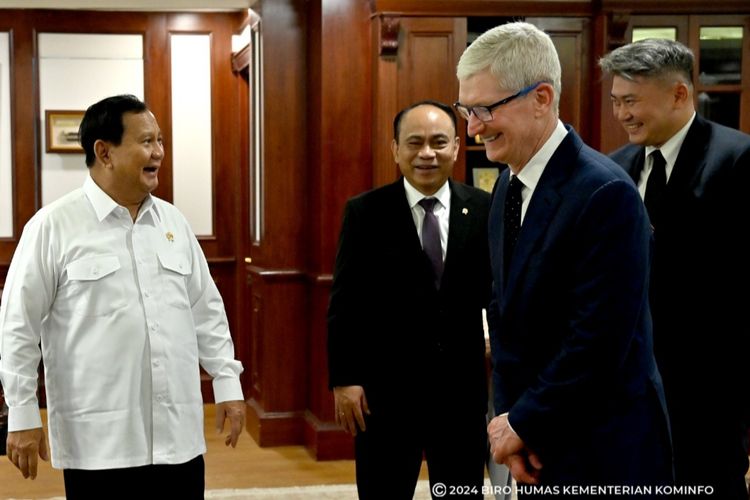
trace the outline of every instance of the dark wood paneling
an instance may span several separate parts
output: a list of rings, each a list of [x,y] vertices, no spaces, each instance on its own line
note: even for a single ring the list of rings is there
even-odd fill
[[[458,82],[455,76],[456,65],[466,46],[466,18],[418,17],[402,17],[397,20],[399,28],[398,44],[395,57],[384,55],[374,51],[371,57],[376,60],[375,71],[376,76],[374,98],[375,111],[373,185],[378,186],[393,182],[399,175],[389,145],[393,138],[392,121],[399,110],[419,100],[434,99],[450,105],[458,98]],[[465,155],[460,155],[452,173],[455,179],[463,182],[465,175]],[[378,36],[382,31],[382,26],[397,21],[387,17],[379,17],[374,20],[373,35]]]
[[[561,121],[572,125],[588,144],[590,137],[589,105],[590,59],[590,20],[580,18],[538,18],[530,17],[525,20],[533,24],[546,32],[551,38],[557,50],[562,70],[561,80],[562,88],[559,108]]]
[[[504,16],[508,15],[521,16],[545,15],[552,16],[558,15],[581,16],[590,15],[596,4],[595,0],[572,1],[550,0],[436,0],[432,1],[416,0],[372,0],[373,12],[395,14],[433,16],[441,15],[450,16],[484,15],[491,16]]]
[[[307,205],[309,159],[307,155],[306,43],[305,0],[275,0],[261,2],[255,6],[260,15],[263,50],[263,192],[262,209],[263,227],[259,243],[253,243],[246,228],[242,228],[247,263],[244,267],[246,285],[244,310],[248,325],[246,351],[250,355],[248,364],[250,388],[247,394],[249,407],[248,430],[261,445],[292,444],[302,442],[303,415],[306,404],[307,293],[304,270],[307,263],[306,240],[308,233]],[[250,179],[246,177],[243,191],[242,218],[246,217],[253,200],[247,187]]]
[[[370,14],[367,2],[356,1],[330,2],[316,0],[308,3],[308,51],[310,76],[308,94],[309,109],[307,114],[310,179],[309,188],[310,255],[307,286],[309,306],[306,322],[308,339],[307,408],[304,442],[317,458],[340,458],[351,455],[351,438],[343,435],[333,422],[333,401],[328,386],[326,340],[326,314],[330,281],[343,209],[347,199],[372,187],[372,150],[387,149],[389,142],[373,143],[373,117],[372,56],[373,50],[370,39]],[[341,439],[331,438],[334,434],[344,438],[342,448]]]

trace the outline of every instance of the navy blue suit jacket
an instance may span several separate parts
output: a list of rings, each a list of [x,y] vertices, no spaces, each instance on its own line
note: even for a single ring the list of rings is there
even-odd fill
[[[678,479],[719,485],[724,477],[732,478],[741,491],[747,466],[747,430],[750,411],[749,383],[750,337],[747,314],[747,293],[740,293],[750,282],[750,156],[750,136],[706,120],[697,115],[684,140],[667,185],[660,225],[654,229],[654,249],[651,290],[655,353],[663,379],[673,430]],[[627,145],[610,155],[635,179],[639,179],[646,152],[643,146]],[[708,429],[708,435],[701,439],[695,439],[695,428]],[[731,494],[717,490],[718,497],[733,498]]]
[[[496,412],[509,412],[509,422],[527,446],[539,455],[543,463],[542,483],[620,484],[669,481],[669,442],[660,377],[653,357],[648,295],[650,232],[648,219],[633,181],[612,160],[586,146],[571,127],[546,166],[527,209],[507,278],[503,273],[503,212],[509,177],[507,169],[495,186],[489,218],[490,251],[493,274],[493,302],[490,314]]]

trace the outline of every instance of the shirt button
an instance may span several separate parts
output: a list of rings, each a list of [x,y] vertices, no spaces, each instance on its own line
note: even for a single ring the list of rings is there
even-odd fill
[[[158,360],[154,360],[153,364],[155,365],[153,366],[158,366],[160,365],[160,361]]]
[[[92,275],[97,276],[99,274],[99,270],[98,268],[94,268],[92,270],[91,269]]]
[[[146,296],[147,298],[150,297],[150,293],[148,291],[144,291],[145,298]]]

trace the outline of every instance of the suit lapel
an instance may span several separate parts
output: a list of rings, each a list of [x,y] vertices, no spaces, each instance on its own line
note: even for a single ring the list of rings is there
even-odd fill
[[[580,150],[583,144],[581,138],[570,128],[568,134],[550,159],[536,187],[524,218],[518,240],[515,247],[504,294],[505,304],[512,295],[539,239],[544,235],[553,217],[562,198],[560,192],[575,165]]]
[[[683,192],[689,189],[696,184],[697,177],[701,175],[705,153],[709,143],[710,127],[706,121],[696,114],[695,120],[689,129],[676,160],[675,164],[667,184],[667,197],[670,193],[677,192]]]

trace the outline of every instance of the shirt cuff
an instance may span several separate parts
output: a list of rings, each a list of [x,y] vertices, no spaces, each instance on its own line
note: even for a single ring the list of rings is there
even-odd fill
[[[514,430],[510,423],[509,418],[507,418],[509,416],[509,412],[506,412],[500,415],[499,416],[499,417],[503,417],[504,415],[507,419],[507,425],[510,430],[517,436],[518,436],[517,432]]]
[[[244,401],[242,390],[239,378],[221,377],[223,378],[214,378],[212,382],[214,396],[214,400],[216,403],[220,403],[228,401]]]
[[[38,405],[25,405],[27,406],[11,407],[9,408],[8,419],[8,432],[13,432],[43,427],[40,412]]]

